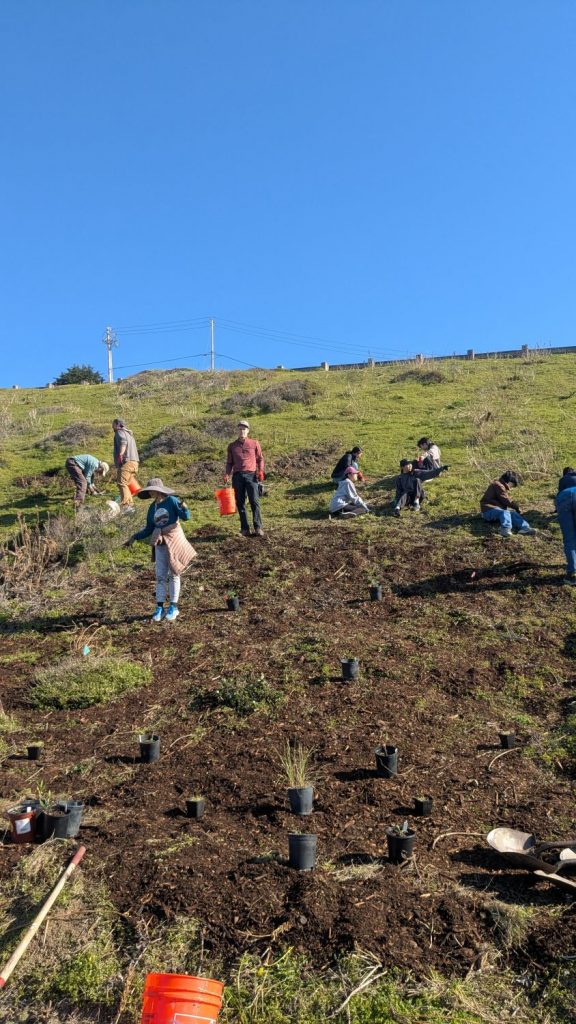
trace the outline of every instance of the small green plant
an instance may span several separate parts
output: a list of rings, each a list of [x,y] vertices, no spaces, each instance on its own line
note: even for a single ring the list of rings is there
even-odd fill
[[[277,756],[277,760],[289,788],[305,788],[314,784],[312,768],[313,752],[299,743],[293,745],[288,740]]]
[[[408,821],[405,819],[402,825],[396,824],[390,827],[390,834],[401,837],[404,837],[408,835],[409,829]]]
[[[64,659],[56,665],[37,670],[33,678],[31,702],[35,708],[44,709],[54,708],[64,710],[87,707],[118,699],[128,692],[151,681],[151,672],[148,667],[122,658],[110,656],[101,656],[90,659],[73,656]]]
[[[226,596],[227,600],[232,600],[238,597],[238,594],[236,590],[232,589],[227,591]]]
[[[195,686],[191,688],[191,710],[218,709],[228,709],[240,717],[245,717],[257,711],[271,712],[275,710],[283,699],[282,693],[276,689],[261,674],[255,678],[243,679],[223,679],[217,689],[207,692],[203,687]]]

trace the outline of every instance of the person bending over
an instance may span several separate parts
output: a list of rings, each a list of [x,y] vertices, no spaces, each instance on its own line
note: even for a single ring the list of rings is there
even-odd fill
[[[340,482],[330,502],[329,513],[330,518],[340,517],[344,518],[361,515],[370,511],[366,503],[361,499],[356,490],[355,484],[358,479],[358,471],[349,465],[344,472],[344,478]]]
[[[109,473],[109,464],[89,454],[82,454],[70,457],[66,461],[65,466],[76,487],[74,502],[75,511],[78,511],[84,502],[87,494],[94,495],[98,493],[94,482],[94,477],[104,478]]]
[[[519,485],[519,478],[513,471],[508,470],[497,479],[491,482],[480,501],[480,508],[483,519],[489,522],[499,522],[500,526],[499,532],[502,537],[510,538],[514,526],[520,534],[532,535],[537,532],[522,516],[518,505],[511,497],[511,490]]]

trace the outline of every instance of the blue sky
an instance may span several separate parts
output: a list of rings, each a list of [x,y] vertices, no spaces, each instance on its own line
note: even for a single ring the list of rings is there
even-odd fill
[[[0,174],[3,238],[0,260],[3,348],[0,385],[42,385],[74,362],[105,368],[104,327],[112,324],[120,341],[115,364],[207,365],[206,357],[175,359],[208,351],[207,317],[216,318],[217,366],[231,369],[246,364],[294,366],[329,361],[435,354],[542,344],[574,344],[576,125],[576,6],[571,1],[413,0],[79,0],[10,0],[0,6],[0,113],[4,143]]]

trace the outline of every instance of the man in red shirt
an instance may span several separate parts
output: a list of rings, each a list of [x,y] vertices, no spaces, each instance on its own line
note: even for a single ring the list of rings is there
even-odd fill
[[[250,427],[246,419],[238,422],[239,437],[228,446],[224,481],[228,483],[231,474],[241,526],[240,535],[247,537],[251,536],[245,506],[246,497],[248,498],[252,512],[255,536],[264,536],[260,511],[258,488],[258,483],[264,481],[264,461],[260,444],[257,440],[248,437]]]

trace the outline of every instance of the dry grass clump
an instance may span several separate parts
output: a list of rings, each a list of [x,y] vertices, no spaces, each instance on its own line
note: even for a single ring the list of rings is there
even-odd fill
[[[243,392],[238,392],[231,395],[222,402],[222,409],[227,412],[242,412],[246,414],[251,410],[267,413],[282,411],[288,404],[297,403],[307,405],[312,402],[318,393],[317,388],[311,381],[300,379],[293,379],[261,389],[253,393]]]
[[[73,524],[65,516],[47,520],[45,524],[28,525],[22,516],[18,516],[18,534],[10,541],[0,546],[0,600],[7,600],[13,598],[30,599],[41,591],[48,570],[52,570],[59,561],[65,560],[65,555],[76,538]]]

